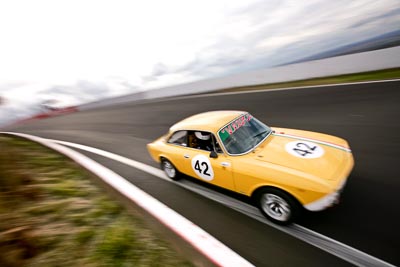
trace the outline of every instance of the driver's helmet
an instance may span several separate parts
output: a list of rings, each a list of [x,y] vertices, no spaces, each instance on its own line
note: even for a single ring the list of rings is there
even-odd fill
[[[211,136],[211,134],[210,133],[200,132],[199,133],[198,131],[194,133],[197,138],[201,140],[210,140]]]

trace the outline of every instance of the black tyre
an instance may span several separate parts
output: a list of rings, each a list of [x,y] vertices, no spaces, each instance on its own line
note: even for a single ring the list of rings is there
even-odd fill
[[[170,161],[166,159],[162,159],[161,163],[161,167],[162,169],[169,178],[173,180],[179,180],[180,178],[180,174],[178,170],[175,167]]]
[[[301,211],[301,207],[297,200],[293,197],[287,193],[281,190],[274,188],[265,188],[257,192],[256,198],[257,204],[260,210],[269,220],[273,222],[281,225],[285,225],[289,224],[295,220],[299,216]]]

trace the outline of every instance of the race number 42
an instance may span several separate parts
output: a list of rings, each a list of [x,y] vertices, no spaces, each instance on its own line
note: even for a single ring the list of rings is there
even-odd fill
[[[198,155],[194,157],[193,157],[191,162],[192,168],[196,174],[198,176],[202,179],[208,181],[209,181],[213,180],[214,176],[214,174],[212,166],[210,162],[209,158],[203,155]]]
[[[205,162],[201,162],[201,164],[199,160],[198,159],[195,163],[195,165],[194,169],[200,173],[200,174],[202,173],[207,176],[212,176],[208,173],[209,167],[209,165]],[[202,168],[203,166],[203,170]]]
[[[324,149],[320,146],[318,144],[307,141],[294,141],[287,144],[286,144],[285,148],[287,152],[294,156],[307,159],[318,158],[324,155]]]

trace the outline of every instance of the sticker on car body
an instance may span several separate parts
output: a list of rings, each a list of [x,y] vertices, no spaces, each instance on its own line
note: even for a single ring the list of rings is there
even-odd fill
[[[192,168],[196,174],[198,176],[202,179],[208,181],[210,181],[214,179],[214,174],[213,169],[208,157],[207,157],[203,155],[198,155],[194,157],[193,157],[191,161]]]
[[[322,157],[324,154],[324,150],[322,147],[315,143],[307,141],[293,141],[286,144],[285,148],[287,152],[294,156],[302,158],[310,159]]]
[[[248,113],[241,116],[241,117],[235,120],[227,125],[222,129],[219,131],[219,135],[222,141],[224,141],[225,140],[237,130],[243,126],[247,124],[246,123],[253,119],[252,115],[251,115]]]

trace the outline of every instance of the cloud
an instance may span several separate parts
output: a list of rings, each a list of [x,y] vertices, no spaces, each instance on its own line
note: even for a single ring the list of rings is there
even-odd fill
[[[226,25],[222,25],[221,35],[217,41],[196,54],[196,59],[188,63],[177,71],[181,72],[187,72],[197,77],[213,77],[279,65],[320,52],[373,37],[385,31],[397,30],[400,21],[395,10],[387,11],[399,5],[396,1],[385,1],[378,3],[374,1],[309,1],[305,2],[293,1],[260,1],[233,11],[229,15],[225,21]],[[246,31],[239,31],[240,38],[235,38],[235,24],[246,25]],[[377,22],[366,29],[361,22],[369,20]],[[382,19],[392,17],[392,23]]]
[[[383,22],[388,23],[387,19],[388,20],[391,20],[398,25],[400,18],[400,8],[395,8],[397,9],[387,11],[382,14],[375,16],[369,17],[365,19],[361,19],[361,20],[351,25],[349,25],[349,28],[356,28],[364,26],[369,24]]]
[[[23,114],[22,109],[33,110],[36,104],[47,99],[62,99],[72,105],[144,90],[232,74],[279,65],[344,45],[356,42],[398,29],[400,22],[400,9],[397,0],[335,0],[314,0],[304,1],[288,0],[250,1],[230,0],[205,0],[195,4],[183,1],[115,1],[64,1],[60,4],[45,0],[39,0],[22,11],[18,4],[0,4],[0,30],[3,34],[0,67],[2,78],[0,82],[0,93],[9,99],[9,104],[1,107],[0,113],[8,118],[14,114]],[[20,83],[10,83],[21,78],[25,79]]]

